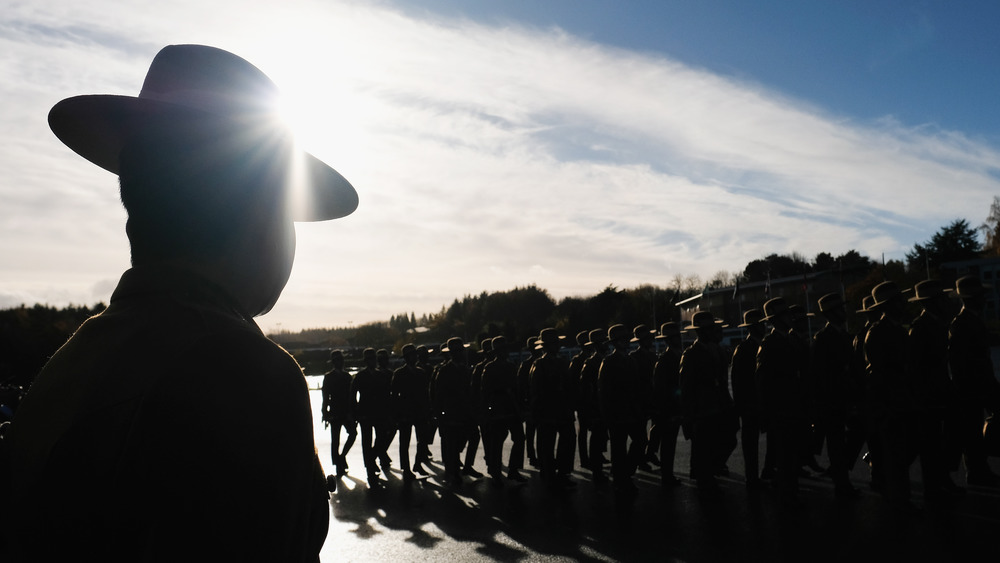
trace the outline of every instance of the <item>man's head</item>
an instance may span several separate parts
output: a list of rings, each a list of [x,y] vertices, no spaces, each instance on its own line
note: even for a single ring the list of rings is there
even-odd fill
[[[947,292],[944,288],[943,283],[939,280],[928,279],[920,282],[915,285],[913,289],[914,296],[908,299],[908,302],[914,302],[919,304],[923,310],[936,317],[941,318],[945,317],[948,303]]]
[[[288,279],[295,248],[293,221],[316,221],[348,216],[357,206],[357,193],[340,174],[314,157],[297,150],[289,133],[276,116],[277,88],[265,74],[244,59],[220,49],[197,45],[172,45],[161,50],[154,59],[138,96],[98,95],[78,96],[60,101],[49,113],[50,128],[66,145],[95,164],[120,176],[121,198],[128,213],[127,229],[135,266],[168,263],[195,270],[221,285],[253,316],[270,310]]]
[[[540,347],[546,354],[554,354],[558,352],[562,346],[565,336],[559,334],[555,328],[546,328],[541,331],[537,340],[536,347]]]
[[[376,350],[373,348],[365,348],[362,353],[363,362],[366,367],[370,368],[374,368],[376,365]]]
[[[462,365],[466,364],[467,359],[466,346],[463,340],[459,337],[452,337],[447,341],[446,346],[442,348],[442,352],[447,352],[449,355],[452,361]]]
[[[963,308],[971,311],[980,312],[985,306],[988,291],[992,291],[993,287],[984,285],[978,276],[972,275],[967,275],[956,280],[956,285],[954,290],[951,295],[960,299],[962,303]]]
[[[714,343],[722,342],[724,325],[723,321],[716,319],[712,313],[708,311],[699,311],[692,317],[690,326],[686,327],[686,330],[695,330],[698,340]]]
[[[418,358],[418,354],[417,349],[413,344],[405,344],[401,350],[401,354],[403,358],[407,365],[411,365],[415,364]]]
[[[668,348],[677,347],[681,345],[682,339],[682,332],[679,324],[673,321],[669,321],[661,324],[659,332],[655,337],[655,339],[664,341],[664,342]]]
[[[333,350],[330,354],[330,360],[331,364],[334,368],[338,370],[342,370],[344,365],[344,355],[342,350]]]
[[[902,295],[896,283],[892,281],[886,281],[877,285],[872,289],[871,294],[873,300],[872,309],[884,316],[898,321],[901,320],[905,310],[905,302]]]
[[[821,296],[818,301],[818,305],[821,315],[834,325],[840,325],[846,321],[846,313],[845,302],[839,293],[832,293]]]
[[[628,328],[621,324],[616,324],[608,328],[607,337],[608,341],[614,346],[616,352],[628,353],[629,343],[632,333]]]
[[[794,320],[793,314],[786,302],[782,297],[777,297],[769,300],[764,304],[764,319],[774,327],[780,331],[786,331],[792,328]]]
[[[766,331],[766,326],[764,320],[764,313],[759,309],[751,309],[744,312],[743,323],[739,325],[739,328],[745,328],[748,332],[748,336],[759,342],[763,337]]]
[[[637,326],[633,329],[633,338],[629,341],[632,343],[636,343],[641,348],[648,348],[653,343],[655,335],[657,334],[655,330],[651,330],[646,325],[642,324]]]

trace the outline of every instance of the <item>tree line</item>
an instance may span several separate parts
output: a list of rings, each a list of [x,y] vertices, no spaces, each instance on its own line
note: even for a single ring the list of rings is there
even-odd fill
[[[315,328],[295,332],[281,331],[268,335],[303,359],[302,352],[314,348],[321,357],[324,349],[386,348],[397,351],[406,343],[439,344],[456,335],[472,343],[500,334],[517,343],[552,326],[571,336],[574,332],[621,323],[632,327],[643,323],[655,329],[662,322],[679,319],[676,303],[707,290],[819,272],[837,272],[851,282],[845,285],[845,299],[856,304],[879,282],[890,279],[907,288],[926,278],[938,278],[950,283],[942,264],[982,257],[1000,257],[1000,196],[994,198],[986,221],[976,228],[963,219],[957,219],[939,229],[929,240],[915,244],[903,260],[877,261],[852,249],[838,255],[823,251],[810,259],[798,253],[772,254],[751,261],[741,271],[720,271],[705,281],[699,275],[676,275],[665,285],[644,284],[637,287],[620,289],[611,284],[592,296],[571,296],[556,300],[545,289],[532,285],[499,292],[471,294],[458,298],[436,313],[399,312],[386,320],[347,327]],[[104,303],[87,306],[73,305],[61,308],[46,305],[22,306],[0,310],[0,382],[27,382],[85,319],[104,310]]]

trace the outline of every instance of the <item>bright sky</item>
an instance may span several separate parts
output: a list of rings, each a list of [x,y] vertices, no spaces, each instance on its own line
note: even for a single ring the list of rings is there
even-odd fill
[[[46,113],[60,99],[84,93],[137,95],[152,56],[167,43],[201,43],[228,49],[257,65],[275,81],[288,99],[304,146],[346,176],[360,192],[360,208],[345,220],[297,225],[299,247],[290,282],[276,308],[258,321],[265,330],[337,326],[383,320],[401,312],[432,313],[463,295],[537,284],[557,298],[649,283],[667,286],[674,276],[734,271],[769,253],[839,254],[853,248],[874,258],[896,259],[955,218],[982,223],[994,195],[1000,195],[1000,52],[1000,3],[927,1],[548,1],[402,0],[375,2],[328,0],[242,1],[0,0],[0,251],[0,308],[38,302],[56,305],[106,302],[129,260],[116,178],[77,156],[48,131]]]

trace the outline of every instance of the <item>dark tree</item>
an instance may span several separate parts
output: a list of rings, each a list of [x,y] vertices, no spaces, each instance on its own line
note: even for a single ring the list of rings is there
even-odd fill
[[[957,219],[934,234],[928,242],[915,244],[913,249],[906,254],[906,261],[907,269],[914,273],[928,273],[930,278],[937,276],[943,263],[977,258],[982,250],[982,246],[975,230],[963,219]]]

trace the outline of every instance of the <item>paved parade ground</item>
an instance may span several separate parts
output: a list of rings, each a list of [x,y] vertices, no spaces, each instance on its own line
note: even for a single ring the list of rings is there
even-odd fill
[[[745,488],[739,447],[729,461],[730,475],[722,477],[720,493],[706,496],[686,477],[691,444],[679,438],[675,474],[682,479],[681,486],[663,489],[657,473],[639,472],[635,479],[640,491],[632,498],[620,498],[608,487],[596,487],[579,468],[574,476],[575,487],[556,491],[542,486],[535,468],[527,467],[528,482],[495,488],[488,479],[470,480],[456,489],[441,484],[440,440],[437,436],[431,450],[434,458],[430,477],[403,485],[396,440],[388,450],[393,462],[385,490],[368,491],[360,444],[356,443],[348,456],[350,470],[332,496],[330,530],[322,555],[322,562],[361,561],[829,561],[922,561],[997,560],[1000,530],[1000,488],[968,487],[966,495],[938,504],[927,504],[923,498],[918,462],[912,467],[914,509],[904,513],[888,508],[880,497],[868,489],[867,466],[859,461],[851,477],[863,494],[856,500],[835,499],[831,480],[816,474],[801,479],[800,507],[790,508],[779,503],[774,490],[750,492]],[[319,420],[320,393],[312,390],[316,443],[325,469],[330,467],[330,437]],[[475,469],[486,472],[480,447]],[[994,471],[1000,472],[1000,459],[990,458]],[[964,486],[964,476],[955,474],[956,482]]]

